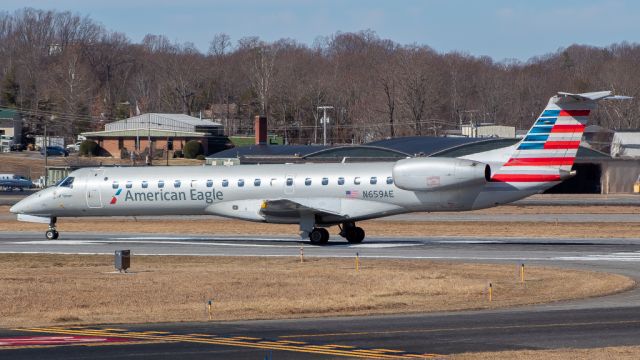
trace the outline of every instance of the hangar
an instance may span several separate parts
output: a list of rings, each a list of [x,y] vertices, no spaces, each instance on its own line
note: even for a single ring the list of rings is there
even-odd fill
[[[422,156],[445,157],[457,157],[514,145],[520,139],[414,136],[381,140],[361,145],[327,146],[314,145],[274,146],[261,144],[224,150],[207,157],[207,163],[215,165],[319,162],[347,162],[392,161],[408,157]],[[573,168],[577,172],[576,176],[547,191],[551,193],[632,193],[634,183],[640,174],[640,161],[613,159],[609,155],[582,145],[578,150],[577,157]]]

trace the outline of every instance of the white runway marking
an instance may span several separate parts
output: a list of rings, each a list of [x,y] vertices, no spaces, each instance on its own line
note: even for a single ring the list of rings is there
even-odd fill
[[[120,240],[123,239],[133,239],[131,238],[118,238],[103,240],[40,240],[28,241],[8,242],[8,244],[17,245],[44,245],[59,246],[87,245],[122,244],[145,244],[168,245],[215,246],[238,247],[286,248],[298,248],[307,244],[293,244],[289,245],[279,244],[256,244],[239,242],[235,243],[215,242],[211,242],[215,239],[205,239],[201,242],[187,241],[175,241],[159,240],[155,237],[148,240]],[[420,243],[370,243],[366,244],[358,244],[354,245],[348,244],[341,244],[342,246],[352,248],[391,248],[423,245]],[[270,241],[270,239],[253,239],[251,240]],[[296,241],[287,238],[287,242]],[[174,238],[166,238],[169,239],[176,239]],[[284,242],[284,239],[279,240]]]
[[[354,245],[344,244],[347,246],[353,248],[388,248],[403,247],[416,246],[423,245],[423,243],[399,243],[395,244],[391,243],[367,243],[363,244],[352,244]]]
[[[622,252],[606,254],[600,254],[579,256],[565,257],[557,257],[552,259],[571,261],[607,261],[630,262],[640,262],[640,250],[635,252]]]

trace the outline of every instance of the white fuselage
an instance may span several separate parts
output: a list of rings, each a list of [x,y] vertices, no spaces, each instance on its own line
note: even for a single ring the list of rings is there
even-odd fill
[[[517,189],[503,183],[488,183],[430,191],[410,191],[399,189],[393,181],[392,172],[395,162],[374,163],[302,164],[268,165],[157,167],[117,167],[87,168],[72,172],[73,183],[69,186],[55,186],[33,195],[12,208],[13,212],[45,217],[172,215],[195,215],[210,214],[247,220],[286,223],[298,223],[300,211],[281,209],[270,213],[269,202],[285,200],[306,208],[319,210],[318,224],[335,224],[347,219],[359,220],[415,211],[461,211],[487,207],[525,197],[540,191],[539,188]]]

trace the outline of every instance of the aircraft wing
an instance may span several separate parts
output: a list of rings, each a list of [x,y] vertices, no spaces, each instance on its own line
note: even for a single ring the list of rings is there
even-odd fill
[[[342,209],[341,199],[335,198],[296,198],[292,199],[286,199],[268,200],[264,201],[260,212],[266,216],[281,217],[296,214],[296,215],[302,212],[311,212],[320,215],[332,215],[343,216]]]
[[[312,213],[324,220],[328,222],[333,222],[341,220],[359,218],[366,218],[376,214],[389,214],[396,213],[403,210],[400,206],[384,202],[344,198],[316,197],[310,198],[289,198],[269,200],[265,200],[262,204],[260,212],[263,216],[273,218],[292,218],[299,217],[304,213]]]

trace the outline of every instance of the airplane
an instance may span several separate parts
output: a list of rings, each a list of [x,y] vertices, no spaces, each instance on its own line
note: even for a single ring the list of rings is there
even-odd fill
[[[20,191],[24,191],[24,188],[30,188],[34,186],[33,182],[25,178],[25,177],[13,174],[0,174],[0,188],[10,191],[17,187]]]
[[[111,167],[85,168],[74,171],[57,185],[40,191],[15,204],[9,211],[18,214],[18,220],[49,223],[46,239],[57,239],[56,219],[62,217],[167,215],[214,215],[257,222],[299,224],[301,239],[308,238],[313,245],[326,245],[330,236],[327,227],[338,225],[341,234],[349,243],[356,244],[364,241],[365,231],[356,225],[358,221],[412,212],[463,211],[492,207],[512,202],[543,191],[574,175],[572,168],[589,113],[595,109],[598,101],[608,99],[631,99],[625,96],[613,96],[611,90],[578,94],[559,92],[552,97],[525,137],[516,145],[455,158],[423,157],[406,158],[393,162],[247,165],[216,167],[195,166],[185,167]]]

